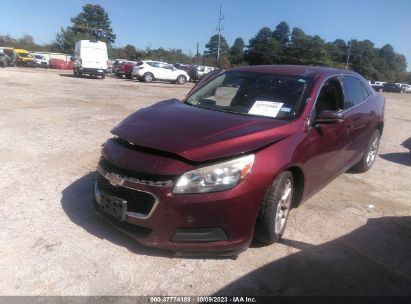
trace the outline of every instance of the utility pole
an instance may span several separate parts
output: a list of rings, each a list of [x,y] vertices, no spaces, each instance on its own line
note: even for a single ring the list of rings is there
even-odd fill
[[[220,5],[219,18],[218,26],[216,30],[218,31],[218,41],[217,58],[217,64],[219,61],[220,57],[220,53],[221,35],[221,31],[224,30],[222,23],[222,20],[224,20],[224,16],[222,14],[222,5]]]
[[[349,47],[347,59],[346,64],[346,70],[348,70],[349,60],[351,52],[352,42],[352,37],[349,42]]]
[[[199,42],[197,42],[197,46],[196,59],[196,63],[199,64],[200,63],[199,60],[200,62],[199,47]]]

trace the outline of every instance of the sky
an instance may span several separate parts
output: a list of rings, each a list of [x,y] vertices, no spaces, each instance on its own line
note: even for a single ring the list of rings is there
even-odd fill
[[[246,43],[263,27],[273,28],[282,21],[286,21],[291,29],[297,26],[310,35],[318,35],[327,41],[333,41],[338,38],[346,40],[355,39],[359,40],[370,39],[378,48],[388,43],[394,47],[395,51],[406,56],[408,64],[407,70],[411,70],[411,0],[274,0],[40,0],[36,1],[28,0],[10,1],[0,0],[3,14],[0,19],[0,34],[8,34],[13,37],[21,37],[25,34],[32,35],[36,43],[48,43],[52,41],[61,28],[71,25],[70,19],[82,11],[82,6],[88,3],[99,4],[106,10],[112,22],[112,27],[117,37],[115,44],[117,47],[133,44],[139,49],[164,47],[182,49],[185,53],[195,55],[198,42],[202,53],[211,36],[217,33],[219,10],[221,4],[224,17],[222,34],[231,46],[237,37],[243,38]]]

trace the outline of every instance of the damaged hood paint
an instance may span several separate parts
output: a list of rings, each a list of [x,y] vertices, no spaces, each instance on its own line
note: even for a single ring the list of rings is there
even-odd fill
[[[259,118],[250,116],[234,114],[206,109],[186,104],[176,99],[172,99],[158,103],[152,106],[140,110],[132,114],[110,132],[116,136],[132,144],[171,153],[192,161],[199,162],[227,157],[253,151],[283,139],[289,135],[290,129],[286,127],[290,122],[266,118]]]

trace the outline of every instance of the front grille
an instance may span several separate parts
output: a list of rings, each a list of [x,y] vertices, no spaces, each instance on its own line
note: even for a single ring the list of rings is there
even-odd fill
[[[107,179],[100,175],[98,176],[97,183],[98,189],[103,192],[116,197],[123,199],[127,201],[127,211],[132,212],[139,213],[144,215],[148,215],[152,209],[155,203],[156,199],[149,193],[131,189],[119,186],[115,186],[111,185]]]
[[[99,162],[100,167],[109,173],[113,172],[122,176],[134,178],[140,180],[146,181],[145,184],[153,184],[157,183],[164,182],[164,185],[172,184],[175,177],[174,175],[155,175],[139,172],[121,167],[110,162],[103,158],[101,158]]]

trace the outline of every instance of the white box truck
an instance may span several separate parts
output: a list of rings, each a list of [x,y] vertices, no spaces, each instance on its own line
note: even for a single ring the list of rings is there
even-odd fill
[[[80,40],[75,44],[74,58],[75,62],[73,66],[73,72],[75,77],[81,77],[85,74],[97,76],[101,76],[102,79],[104,79],[107,72],[107,63],[108,59],[107,48],[106,43],[99,41],[94,42],[87,40]]]

